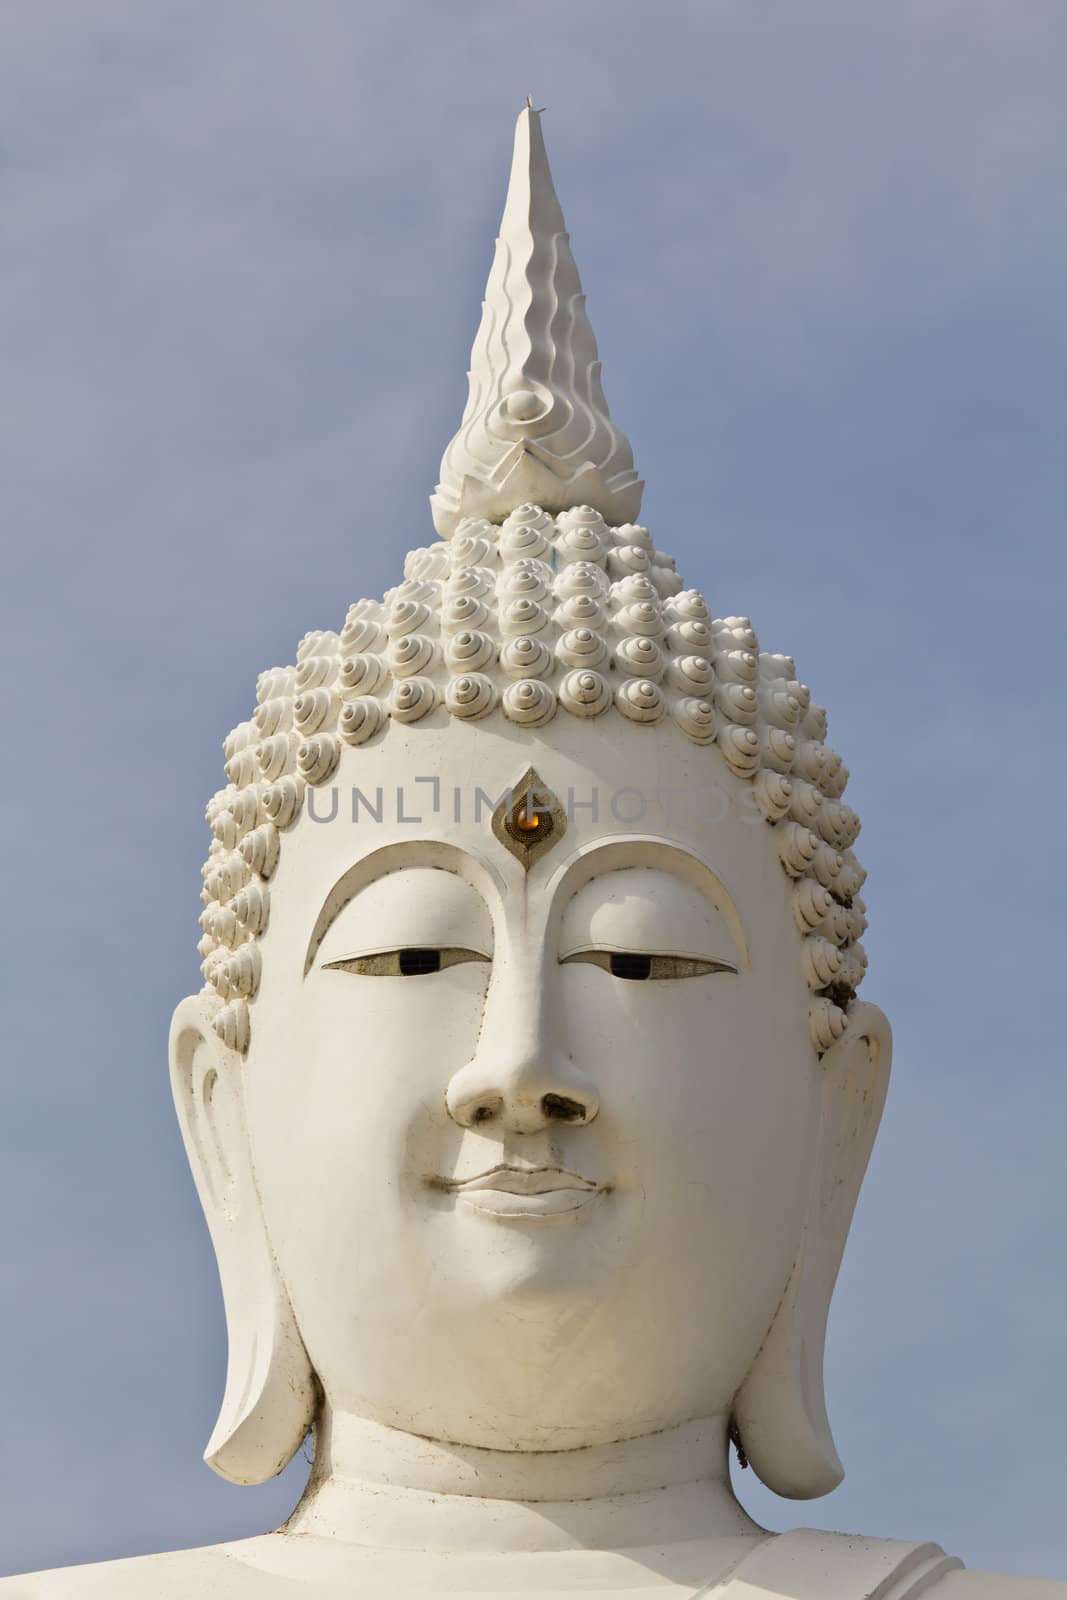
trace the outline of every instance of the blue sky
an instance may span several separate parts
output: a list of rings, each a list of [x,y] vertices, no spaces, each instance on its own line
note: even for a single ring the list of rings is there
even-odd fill
[[[831,1316],[827,1389],[847,1482],[825,1502],[794,1508],[740,1481],[747,1503],[763,1520],[938,1540],[977,1567],[1067,1576],[1063,1499],[1064,1335],[1062,864],[1067,14],[1057,0],[807,0],[657,0],[656,5],[349,4],[341,0],[14,0],[0,12],[0,139],[4,192],[4,674],[12,693],[4,790],[6,1042],[2,1113],[4,1422],[2,1572],[206,1542],[275,1525],[298,1497],[303,1463],[257,1491],[226,1486],[199,1461],[221,1385],[225,1349],[213,1261],[173,1123],[164,1060],[170,1008],[194,987],[203,803],[221,779],[220,737],[251,708],[256,671],[289,659],[307,627],[337,625],[349,601],[394,583],[404,549],[430,539],[427,497],[464,400],[464,371],[505,187],[513,116],[535,94],[604,361],[605,391],[648,483],[643,519],[719,614],[750,613],[766,647],[793,652],[852,771],[871,917],[868,988],[896,1026],[896,1079]]]

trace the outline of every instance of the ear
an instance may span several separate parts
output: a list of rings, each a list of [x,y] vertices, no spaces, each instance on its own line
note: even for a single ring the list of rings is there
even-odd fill
[[[820,1137],[800,1250],[788,1287],[763,1345],[734,1403],[734,1420],[746,1455],[766,1487],[785,1497],[807,1499],[831,1492],[844,1477],[826,1414],[823,1377],[824,1344],[829,1307],[854,1209],[882,1114],[891,1063],[891,1032],[887,1019],[876,1006],[853,1003],[846,1032],[821,1059],[822,1109]]]
[[[260,1483],[280,1472],[298,1449],[312,1423],[316,1402],[315,1382],[266,1233],[253,1176],[244,1107],[242,1056],[222,1043],[211,1025],[218,1001],[205,994],[183,999],[174,1013],[170,1035],[170,1067],[173,1092],[184,1143],[216,1254],[223,1292],[229,1344],[226,1388],[219,1417],[204,1458],[219,1475],[237,1484]]]

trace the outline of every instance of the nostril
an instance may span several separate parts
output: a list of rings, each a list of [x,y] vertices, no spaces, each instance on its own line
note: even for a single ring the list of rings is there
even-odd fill
[[[542,1097],[541,1106],[545,1119],[572,1122],[584,1122],[588,1110],[581,1102],[559,1095],[550,1093]]]
[[[508,1092],[499,1094],[487,1085],[473,1086],[470,1095],[449,1093],[445,1096],[448,1115],[462,1128],[480,1127],[491,1133],[490,1123],[498,1132],[535,1133],[551,1122],[562,1122],[580,1126],[589,1124],[597,1116],[598,1106],[595,1096],[570,1096],[557,1092],[522,1094],[520,1085],[511,1086]]]

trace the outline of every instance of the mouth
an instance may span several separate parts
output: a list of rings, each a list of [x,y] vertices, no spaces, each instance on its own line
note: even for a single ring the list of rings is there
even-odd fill
[[[607,1188],[577,1173],[557,1167],[522,1167],[500,1163],[489,1170],[461,1180],[436,1180],[435,1185],[456,1197],[471,1209],[496,1218],[534,1221],[565,1217],[580,1211],[608,1192]]]

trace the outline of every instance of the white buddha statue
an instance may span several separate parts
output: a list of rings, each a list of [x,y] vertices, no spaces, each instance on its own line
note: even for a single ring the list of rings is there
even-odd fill
[[[472,363],[470,402],[432,503],[441,541],[408,554],[399,588],[353,605],[338,632],[307,633],[291,666],[260,675],[255,713],[225,740],[227,784],[210,802],[201,950],[206,988],[177,1007],[170,1038],[174,1093],[190,1161],[218,1255],[230,1341],[227,1387],[206,1460],[230,1481],[255,1484],[279,1472],[313,1430],[315,1463],[305,1495],[283,1530],[231,1544],[5,1580],[2,1597],[122,1597],[671,1596],[806,1600],[1066,1600],[1067,1584],[971,1574],[936,1546],[802,1530],[772,1536],[748,1518],[729,1486],[730,1440],[777,1493],[805,1500],[829,1492],[843,1476],[824,1409],[822,1367],[827,1310],[886,1091],[891,1045],[886,1018],[855,995],[865,970],[857,817],[842,800],[848,775],[790,658],[762,652],[746,618],[716,619],[634,518],[641,494],[627,443],[608,418],[593,339],[533,109],[521,113],[506,210]]]

